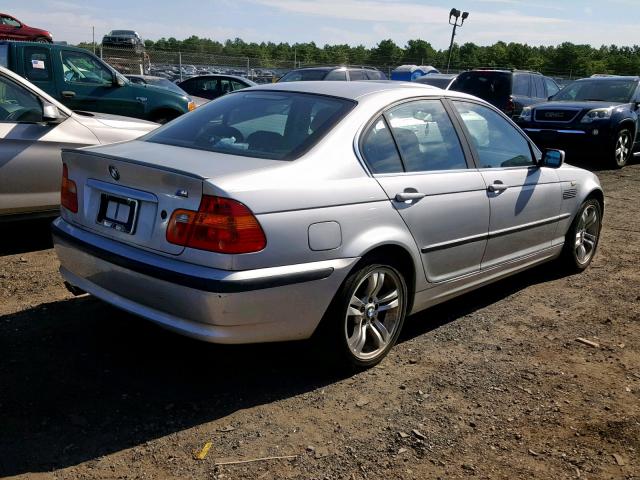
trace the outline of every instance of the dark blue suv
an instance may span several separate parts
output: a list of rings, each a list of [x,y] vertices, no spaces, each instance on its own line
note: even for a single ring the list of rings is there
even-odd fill
[[[597,152],[605,155],[610,166],[621,169],[630,159],[640,140],[638,133],[640,125],[640,77],[622,76],[594,76],[575,81],[564,88],[547,102],[524,108],[516,121],[540,148],[556,148],[572,151]]]

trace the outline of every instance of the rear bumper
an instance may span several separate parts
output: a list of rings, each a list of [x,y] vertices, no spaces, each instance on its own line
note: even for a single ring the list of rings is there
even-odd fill
[[[303,339],[311,336],[340,285],[358,258],[342,259],[244,271],[228,271],[190,264],[119,243],[73,226],[60,218],[53,223],[54,245],[61,264],[60,272],[67,282],[115,306],[185,335],[215,343],[252,343]]]

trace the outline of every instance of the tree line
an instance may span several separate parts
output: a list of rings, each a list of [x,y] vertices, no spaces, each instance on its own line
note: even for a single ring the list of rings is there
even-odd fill
[[[403,48],[390,39],[383,40],[370,49],[362,45],[354,46],[343,44],[318,46],[314,42],[302,43],[246,42],[239,38],[229,39],[224,42],[193,36],[186,39],[162,38],[156,41],[145,40],[146,50],[193,52],[227,56],[251,58],[255,63],[267,67],[323,65],[335,64],[370,65],[386,69],[402,64],[427,64],[441,69],[447,67],[448,49],[436,49],[427,41],[419,39],[409,40]],[[625,74],[633,75],[640,74],[640,46],[602,46],[598,48],[566,42],[556,46],[532,46],[527,44],[499,42],[485,47],[468,42],[461,45],[455,44],[452,53],[451,68],[457,70],[479,67],[498,67],[537,70],[547,74],[577,77],[590,75],[594,73]]]

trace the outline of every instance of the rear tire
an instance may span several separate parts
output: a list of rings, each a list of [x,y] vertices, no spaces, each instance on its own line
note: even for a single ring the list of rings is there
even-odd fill
[[[569,272],[582,272],[589,266],[595,255],[599,240],[602,223],[602,208],[599,202],[595,199],[588,199],[582,204],[571,225],[566,235],[563,250],[560,259]]]
[[[339,367],[354,367],[358,369],[369,368],[379,363],[388,353],[395,344],[402,328],[407,311],[408,297],[406,282],[403,276],[395,267],[372,260],[365,263],[351,272],[334,298],[322,322],[319,338],[324,353],[339,363]]]
[[[613,167],[618,169],[623,168],[631,157],[633,152],[633,140],[630,129],[622,128],[615,134],[611,157],[611,162]]]

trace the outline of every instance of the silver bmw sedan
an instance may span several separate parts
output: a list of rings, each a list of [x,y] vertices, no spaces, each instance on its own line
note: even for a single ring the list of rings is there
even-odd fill
[[[496,280],[553,259],[578,272],[589,266],[597,247],[604,206],[603,192],[595,174],[564,164],[564,153],[558,150],[540,151],[515,124],[488,103],[467,95],[426,86],[393,82],[297,82],[249,88],[224,96],[135,141],[63,152],[62,216],[54,222],[54,241],[64,279],[73,291],[89,293],[113,305],[188,336],[219,343],[246,343],[304,339],[315,335],[329,348],[330,355],[361,368],[380,362],[396,342],[406,316]]]

